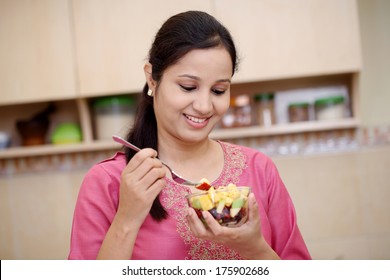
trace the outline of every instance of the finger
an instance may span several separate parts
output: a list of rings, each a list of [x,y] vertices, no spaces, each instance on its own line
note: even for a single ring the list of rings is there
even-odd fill
[[[221,235],[223,231],[225,228],[220,225],[214,218],[210,212],[206,211],[202,211],[202,215],[208,228],[213,234],[213,235],[217,236]]]
[[[145,148],[136,153],[131,159],[127,165],[124,170],[124,172],[131,172],[133,171],[145,161],[145,159],[152,158],[156,158],[157,154],[158,153],[154,150],[149,148]]]
[[[135,173],[139,176],[139,180],[145,179],[149,181],[151,180],[154,181],[159,178],[161,178],[165,176],[166,172],[162,164],[158,159],[154,158],[146,158],[137,168],[134,172]],[[147,182],[151,184],[153,182]]]
[[[258,206],[258,204],[253,193],[250,193],[248,197],[248,220],[255,222],[261,221],[260,220]]]
[[[148,157],[143,159],[143,160],[136,168],[132,169],[134,167],[125,168],[122,173],[122,177],[127,181],[128,180],[135,182],[139,182],[143,185],[148,187],[155,181],[160,178],[164,177],[166,173],[162,166],[161,162],[155,158]],[[145,182],[140,182],[143,180]]]
[[[147,188],[146,193],[146,194],[151,196],[153,199],[153,201],[166,185],[166,183],[165,178],[160,178],[157,180]]]
[[[150,186],[156,181],[165,177],[166,173],[166,171],[163,167],[161,163],[158,159],[148,158],[140,165],[134,173],[137,173],[137,175],[141,184],[145,185]]]
[[[188,210],[187,218],[189,226],[192,232],[196,237],[203,238],[206,234],[207,231],[204,224],[202,222],[196,213],[195,210],[189,207]]]

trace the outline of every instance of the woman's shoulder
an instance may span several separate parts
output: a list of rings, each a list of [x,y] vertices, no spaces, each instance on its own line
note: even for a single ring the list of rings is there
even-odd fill
[[[260,158],[267,161],[271,161],[270,157],[266,155],[260,151],[252,147],[244,146],[242,145],[219,141],[223,147],[225,152],[228,153],[242,152],[247,158]]]
[[[277,169],[275,163],[270,157],[259,150],[255,149],[256,148],[225,142],[221,142],[226,156],[234,161],[235,165],[238,165],[235,163],[239,162],[244,163],[240,165],[245,166],[245,170],[252,172],[254,169],[266,171],[269,171]]]
[[[122,170],[125,168],[126,164],[126,158],[124,153],[122,152],[118,152],[113,155],[113,156],[100,161],[93,166],[91,168],[88,173],[99,173],[101,174],[102,169],[104,170],[106,174],[115,177],[121,174]]]

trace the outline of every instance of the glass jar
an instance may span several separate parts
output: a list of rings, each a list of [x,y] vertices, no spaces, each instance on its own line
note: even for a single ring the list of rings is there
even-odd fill
[[[255,101],[255,108],[256,124],[262,126],[270,126],[274,124],[275,124],[274,98],[274,94],[272,93],[263,93],[261,94],[257,94],[254,99]]]
[[[133,124],[135,116],[135,97],[127,95],[120,95],[118,96],[111,96],[98,98],[94,100],[93,104],[93,108],[95,119],[95,126],[96,138],[100,140],[111,140],[114,134],[121,136],[125,136],[125,135]]]
[[[230,128],[234,127],[235,123],[234,103],[234,99],[232,97],[230,100],[230,105],[227,111],[223,116],[220,123],[221,128]]]
[[[332,120],[344,118],[345,110],[345,100],[343,96],[332,96],[334,97],[330,97],[318,99],[314,102],[315,110],[316,120]]]
[[[253,124],[253,120],[252,111],[253,111],[251,101],[249,95],[239,95],[231,98],[230,102],[230,106],[228,110],[222,118],[221,123],[221,127],[224,128],[240,127],[249,126]]]
[[[251,98],[247,95],[239,95],[234,98],[234,113],[235,119],[234,126],[237,127],[241,127],[248,126],[252,125],[252,109],[250,99]]]
[[[290,103],[288,107],[288,111],[289,121],[292,122],[299,122],[308,121],[309,119],[309,103],[305,102],[298,102],[296,103]]]

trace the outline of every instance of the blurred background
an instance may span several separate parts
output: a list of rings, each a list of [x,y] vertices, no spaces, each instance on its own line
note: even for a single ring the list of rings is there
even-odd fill
[[[121,147],[109,140],[112,134],[124,135],[132,125],[137,99],[144,84],[143,67],[149,47],[158,28],[170,15],[187,10],[203,10],[215,16],[229,28],[236,42],[241,60],[240,68],[233,81],[231,107],[212,134],[213,138],[253,147],[269,155],[275,162],[295,204],[300,228],[314,259],[390,259],[390,112],[388,108],[390,103],[390,0],[249,0],[245,1],[223,0],[147,0],[139,1],[113,0],[0,0],[0,259],[67,259],[73,211],[80,184],[87,170],[96,162],[111,155]]]

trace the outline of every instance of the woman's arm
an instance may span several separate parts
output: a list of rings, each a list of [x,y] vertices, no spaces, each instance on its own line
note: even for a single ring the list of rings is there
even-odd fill
[[[141,226],[149,212],[154,201],[165,185],[165,176],[166,172],[161,163],[156,157],[157,153],[151,149],[143,149],[134,156],[127,165],[121,174],[120,193],[118,210],[112,223],[105,237],[97,257],[99,259],[130,259],[131,257],[138,232]]]

